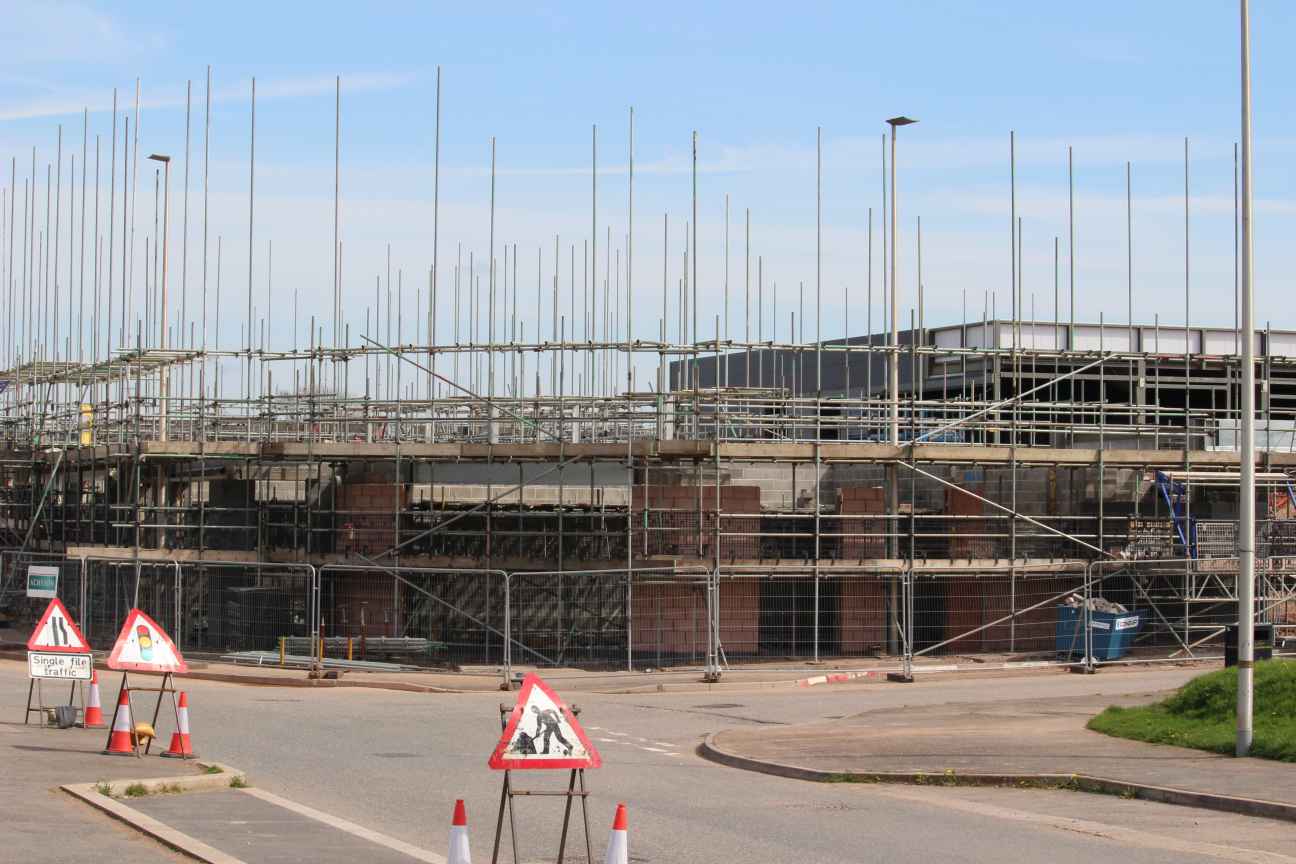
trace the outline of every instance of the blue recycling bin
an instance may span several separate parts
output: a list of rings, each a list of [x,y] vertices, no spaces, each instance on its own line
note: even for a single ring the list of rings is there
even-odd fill
[[[1141,630],[1143,615],[1138,609],[1123,613],[1091,612],[1090,619],[1094,660],[1102,661],[1118,660],[1127,654],[1130,646]],[[1056,650],[1061,659],[1084,658],[1083,608],[1062,604],[1057,607]]]

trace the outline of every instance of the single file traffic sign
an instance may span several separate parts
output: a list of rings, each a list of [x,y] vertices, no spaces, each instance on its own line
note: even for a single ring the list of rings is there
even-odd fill
[[[89,652],[90,648],[85,638],[61,601],[55,598],[50,601],[27,643],[28,651],[65,653],[72,654]]]
[[[515,705],[507,721],[503,734],[488,763],[489,767],[496,770],[541,769],[580,769],[601,767],[601,757],[591,743],[571,710],[553,690],[534,672],[525,677]]]

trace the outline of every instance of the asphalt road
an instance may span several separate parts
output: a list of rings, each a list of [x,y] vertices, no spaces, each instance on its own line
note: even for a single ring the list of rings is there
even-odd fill
[[[1183,683],[1194,671],[1166,669],[1074,676],[1053,672],[993,678],[955,677],[906,685],[863,683],[794,690],[724,688],[686,693],[623,695],[580,694],[581,719],[604,758],[604,768],[588,772],[590,823],[598,861],[617,800],[630,806],[632,862],[669,862],[958,862],[1048,861],[1054,864],[1239,861],[1296,864],[1296,828],[1282,823],[1072,792],[813,784],[739,771],[703,761],[694,751],[704,734],[726,727],[794,723],[908,704],[938,704],[1093,694],[1153,693]],[[306,690],[189,682],[193,742],[200,753],[246,769],[255,785],[435,851],[443,852],[454,798],[467,800],[474,856],[488,861],[502,777],[485,767],[499,733],[498,703],[508,694],[437,695],[360,689]],[[517,823],[525,861],[552,859],[561,819],[560,799],[531,797],[517,802]],[[0,661],[0,706],[19,713],[27,684],[22,664]],[[538,772],[517,782],[532,788],[559,788],[567,776]],[[116,675],[101,675],[106,706],[116,697]]]

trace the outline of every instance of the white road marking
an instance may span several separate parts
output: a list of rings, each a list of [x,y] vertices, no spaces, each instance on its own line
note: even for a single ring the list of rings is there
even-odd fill
[[[359,837],[401,853],[427,864],[447,864],[444,857],[332,815],[322,812],[255,787],[249,787],[238,790],[240,791]]]

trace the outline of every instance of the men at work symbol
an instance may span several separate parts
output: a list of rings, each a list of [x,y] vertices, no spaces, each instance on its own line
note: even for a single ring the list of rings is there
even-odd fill
[[[558,742],[562,747],[564,756],[571,756],[572,746],[564,737],[561,730],[561,717],[558,711],[553,709],[542,709],[537,705],[532,705],[532,711],[537,715],[537,722],[536,733],[533,740],[543,738],[541,754],[550,754],[550,737],[556,737]]]

